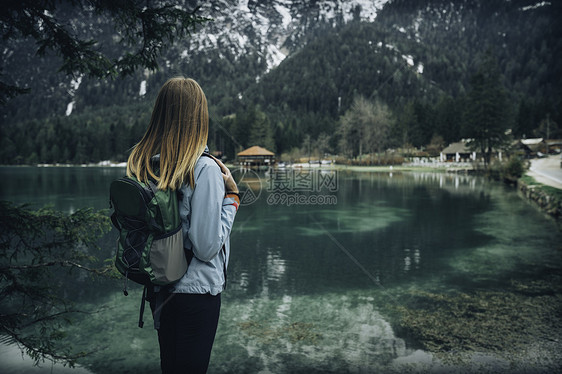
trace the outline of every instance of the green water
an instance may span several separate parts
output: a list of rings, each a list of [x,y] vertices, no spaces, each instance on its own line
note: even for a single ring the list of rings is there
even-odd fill
[[[249,185],[256,200],[241,207],[237,215],[231,238],[232,247],[228,288],[223,295],[223,306],[209,373],[374,372],[394,372],[436,370],[445,365],[431,353],[421,349],[420,343],[397,328],[398,316],[396,310],[403,306],[412,309],[414,296],[420,292],[443,293],[505,290],[515,281],[537,281],[550,274],[561,274],[561,235],[554,223],[517,195],[515,189],[474,177],[434,173],[378,173],[312,170],[310,179],[301,171],[291,175],[292,185],[277,184],[287,175],[260,173]],[[80,279],[68,287],[82,307],[96,312],[69,327],[69,343],[78,349],[96,351],[81,363],[97,373],[159,372],[158,347],[155,331],[151,329],[149,314],[144,330],[136,327],[140,289],[133,289],[129,297],[123,297],[120,283]],[[119,168],[4,168],[0,169],[2,181],[1,198],[39,206],[49,203],[59,209],[71,212],[82,207],[107,208],[108,183],[125,172]],[[270,197],[281,185],[290,196],[297,193],[304,197],[300,204]],[[472,359],[469,369],[478,372],[474,365],[484,361],[497,368],[509,365],[496,357],[485,356],[481,361]],[[104,251],[100,256],[111,257],[115,237],[113,233],[102,239]],[[321,185],[326,175],[337,184]]]

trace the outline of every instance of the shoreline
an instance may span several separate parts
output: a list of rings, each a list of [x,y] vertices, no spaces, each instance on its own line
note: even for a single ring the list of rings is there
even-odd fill
[[[315,164],[297,163],[285,166],[275,166],[274,169],[321,169],[325,170],[336,169],[367,172],[372,171],[376,172],[393,171],[405,171],[418,170],[464,172],[471,172],[475,170],[471,163],[449,163],[439,162],[437,163],[405,163],[398,165],[350,165],[334,163],[328,164]],[[126,167],[126,162],[118,162],[107,160],[94,163],[81,164],[61,163],[48,164],[44,163],[36,164],[1,164],[0,167]],[[230,167],[245,167],[245,166],[228,162],[224,163]]]
[[[369,166],[347,165],[336,164],[332,169],[345,170],[360,172],[400,172],[417,171],[440,172],[463,173],[469,174],[475,172],[475,169],[470,164],[464,165],[426,164],[428,165],[419,164],[407,164],[388,166]]]
[[[16,167],[14,168],[22,167],[20,168],[31,167],[47,168],[56,167],[64,168],[79,167],[126,167],[126,162],[122,162],[118,163],[116,162],[102,161],[98,163],[78,164],[65,164],[61,163],[49,164],[31,164],[33,165],[27,164],[4,164],[0,165],[0,167]]]
[[[562,189],[544,184],[537,181],[532,175],[527,174],[517,180],[517,187],[519,194],[538,209],[556,222],[560,231],[562,231],[562,197]]]

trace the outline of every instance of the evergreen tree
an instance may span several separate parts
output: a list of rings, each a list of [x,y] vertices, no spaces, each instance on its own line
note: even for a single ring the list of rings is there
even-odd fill
[[[301,152],[303,155],[304,153],[310,162],[312,150],[312,142],[311,138],[309,134],[306,134],[303,139],[301,148],[302,150]]]
[[[431,139],[434,134],[435,118],[434,110],[432,105],[415,99],[413,106],[414,121],[409,130],[409,138],[412,144],[417,147],[424,147],[430,143]]]
[[[506,140],[506,131],[509,125],[507,97],[501,81],[501,76],[494,58],[490,55],[486,55],[484,60],[472,78],[470,90],[468,94],[466,115],[466,125],[465,134],[472,139],[470,146],[482,153],[486,167],[489,165],[491,157],[493,151],[499,150],[504,144]]]
[[[398,112],[397,117],[396,125],[391,129],[391,138],[394,139],[395,145],[399,147],[406,148],[412,144],[411,135],[412,130],[415,125],[416,119],[413,103],[411,101],[405,104],[400,112]]]
[[[276,151],[280,153],[300,147],[305,133],[316,139],[323,133],[331,135],[344,129],[342,118],[357,96],[375,97],[388,105],[395,114],[396,126],[391,127],[387,145],[394,147],[410,144],[420,147],[427,147],[434,135],[441,135],[447,144],[471,136],[473,124],[463,123],[472,115],[461,116],[467,107],[470,77],[485,47],[497,54],[497,67],[505,78],[504,82],[510,101],[518,103],[512,134],[519,137],[546,136],[547,126],[540,127],[549,112],[551,122],[562,124],[561,63],[562,40],[556,11],[561,6],[556,2],[543,2],[540,6],[521,11],[523,2],[481,1],[448,2],[437,0],[426,2],[402,0],[389,2],[377,16],[377,22],[339,22],[335,25],[318,26],[318,31],[290,39],[287,43],[291,53],[280,65],[266,73],[266,59],[257,52],[234,57],[227,49],[207,50],[178,61],[179,52],[188,49],[187,44],[179,43],[162,54],[171,63],[146,77],[142,72],[116,80],[83,77],[82,83],[72,98],[67,93],[70,77],[56,71],[61,61],[47,54],[38,65],[34,55],[37,45],[16,37],[7,40],[3,80],[17,79],[20,85],[31,83],[34,93],[11,99],[0,117],[0,162],[7,164],[45,161],[45,156],[53,162],[76,160],[77,141],[83,142],[78,153],[87,155],[88,162],[102,159],[125,160],[127,148],[139,139],[146,127],[157,90],[170,75],[181,72],[197,79],[205,89],[214,121],[210,125],[210,145],[223,148],[230,157],[250,143],[250,136],[269,138],[267,126],[252,128],[257,120],[251,108],[258,106],[269,120]],[[93,36],[86,31],[100,27],[96,36],[101,52],[108,50],[113,54],[134,52],[135,45],[117,49],[111,40],[114,33],[108,26],[115,22],[113,12],[103,10],[97,22],[94,13],[83,9],[84,0],[59,1],[9,1],[0,17],[0,23],[18,16],[19,9],[45,10],[59,21],[79,19],[87,27],[77,33],[86,41]],[[346,151],[348,155],[371,152],[364,139],[361,144],[331,136],[333,149],[347,141]],[[139,98],[138,89],[141,80],[147,80],[147,94]],[[170,0],[151,2],[144,11],[151,11]],[[69,118],[64,115],[67,104],[75,100],[74,110]],[[347,137],[361,130],[357,127],[348,127]],[[509,105],[504,118],[511,124]],[[216,119],[233,116],[223,124]],[[35,71],[26,74],[31,65]],[[107,5],[106,0],[94,4]],[[24,35],[15,28],[15,35]],[[118,8],[129,2],[119,2]],[[291,39],[299,43],[291,46]]]
[[[273,152],[276,151],[275,147],[275,143],[273,137],[273,130],[271,125],[269,119],[266,114],[256,107],[252,109],[253,112],[251,118],[254,121],[249,124],[250,131],[249,138],[248,146],[258,145],[267,149]]]
[[[12,1],[4,2],[0,18],[0,28],[3,41],[31,37],[37,44],[36,56],[43,56],[50,51],[61,57],[62,62],[59,70],[68,75],[75,76],[82,74],[97,78],[130,74],[141,67],[156,70],[158,66],[158,58],[166,46],[175,40],[189,34],[197,25],[207,20],[178,5],[174,1],[162,0],[156,3],[146,2],[103,0],[92,1],[72,0],[67,5],[50,0],[36,0],[32,1]],[[112,18],[116,31],[121,37],[121,54],[117,56],[110,56],[100,52],[97,40],[90,37],[79,37],[68,25],[68,12],[79,19],[86,14],[104,14]],[[7,82],[2,78],[0,85],[0,103],[4,103],[9,99],[28,90]]]
[[[433,129],[434,133],[442,136],[443,141],[447,144],[455,142],[461,139],[461,133],[463,126],[462,121],[463,119],[461,107],[462,99],[460,98],[456,100],[449,96],[442,96],[437,104],[435,108],[435,125]]]
[[[95,274],[110,274],[112,266],[99,266],[99,262],[87,251],[99,249],[97,243],[99,237],[110,229],[110,221],[106,214],[93,212],[89,210],[80,210],[70,215],[46,208],[34,212],[25,207],[1,201],[0,206],[2,213],[0,220],[0,330],[3,342],[14,342],[30,356],[36,364],[47,359],[73,365],[77,357],[85,356],[85,352],[73,352],[70,347],[62,348],[56,344],[64,339],[63,326],[71,321],[73,315],[80,312],[67,297],[67,291],[64,287],[64,276],[71,276],[70,270]]]

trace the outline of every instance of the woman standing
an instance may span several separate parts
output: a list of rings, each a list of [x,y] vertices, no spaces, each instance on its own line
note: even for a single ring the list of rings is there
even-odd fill
[[[207,149],[208,127],[208,111],[206,98],[200,86],[193,79],[173,78],[165,83],[158,94],[148,129],[141,140],[134,148],[127,162],[127,174],[136,176],[140,181],[146,181],[150,178],[156,180],[159,189],[179,190],[182,196],[179,203],[185,249],[193,251],[193,257],[185,275],[170,288],[156,291],[168,293],[162,305],[157,306],[159,317],[158,337],[159,341],[162,373],[206,373],[219,319],[221,301],[220,296],[225,286],[227,265],[230,253],[229,236],[240,201],[237,187],[227,167],[220,161],[211,157],[201,157]],[[159,174],[151,168],[155,157],[159,157]]]

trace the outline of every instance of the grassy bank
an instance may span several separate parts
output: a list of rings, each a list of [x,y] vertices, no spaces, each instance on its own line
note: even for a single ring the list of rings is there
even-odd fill
[[[534,203],[537,207],[556,220],[560,229],[562,229],[562,190],[557,188],[541,184],[532,177],[527,175],[525,175],[519,178],[517,185],[519,190],[523,195],[527,199]]]
[[[545,185],[538,182],[532,177],[527,175],[523,175],[519,180],[519,183],[524,183],[529,186],[535,186],[535,188],[539,189],[555,199],[562,201],[562,190],[557,188]]]

